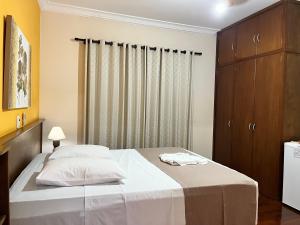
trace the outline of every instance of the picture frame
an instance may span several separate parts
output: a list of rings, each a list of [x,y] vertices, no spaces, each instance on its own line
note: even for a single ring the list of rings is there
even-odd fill
[[[17,25],[11,15],[7,15],[5,22],[5,45],[4,66],[3,89],[3,110],[10,110],[17,109],[26,108],[30,107],[31,103],[31,48],[30,44],[25,36],[21,30]]]

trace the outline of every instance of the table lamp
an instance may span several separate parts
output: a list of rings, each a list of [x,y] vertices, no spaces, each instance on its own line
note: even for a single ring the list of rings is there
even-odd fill
[[[53,127],[50,132],[48,136],[49,141],[50,140],[53,140],[53,144],[54,148],[58,147],[60,144],[60,140],[62,140],[66,138],[64,133],[61,127]]]

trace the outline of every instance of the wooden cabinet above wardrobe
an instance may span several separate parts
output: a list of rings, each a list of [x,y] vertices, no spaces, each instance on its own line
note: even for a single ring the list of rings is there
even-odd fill
[[[217,53],[218,59],[216,77],[215,111],[214,130],[214,160],[241,172],[258,181],[260,193],[275,199],[281,199],[283,156],[283,142],[300,138],[300,35],[300,29],[293,26],[300,23],[300,2],[294,1],[281,1],[219,32]]]
[[[232,63],[232,62],[245,59],[259,55],[281,50],[287,47],[290,49],[300,51],[300,45],[299,41],[300,33],[299,29],[295,29],[297,23],[300,27],[300,13],[294,6],[300,4],[296,2],[291,4],[285,3],[277,4],[268,8],[261,12],[239,22],[219,32],[218,37],[218,65],[220,66]],[[295,23],[295,26],[291,25]]]
[[[283,46],[283,29],[284,31],[283,24],[283,5],[279,5],[271,10],[269,10],[262,14],[257,17],[256,26],[257,24],[256,31],[256,43],[257,49],[256,54],[258,55],[269,52],[278,50],[282,48]]]
[[[219,63],[222,65],[229,63],[231,63],[235,61],[235,57],[236,41],[236,31],[235,27],[228,29],[221,33],[219,37]]]
[[[256,28],[257,22],[257,18],[251,18],[251,19],[244,21],[237,25],[237,39],[236,37],[237,43],[237,49],[236,51],[237,59],[241,59],[256,55],[257,46],[256,44],[257,32]],[[221,49],[218,50],[221,51]]]
[[[237,25],[237,51],[236,55],[237,59],[242,59],[253,56],[277,50],[283,48],[283,6],[279,5],[271,10],[265,12],[248,20],[244,21]]]

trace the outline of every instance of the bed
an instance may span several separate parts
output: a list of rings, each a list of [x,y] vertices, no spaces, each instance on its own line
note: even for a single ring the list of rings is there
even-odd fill
[[[257,223],[257,213],[258,191],[257,183],[246,176],[212,161],[205,165],[189,166],[171,166],[160,161],[158,156],[162,153],[182,152],[186,150],[176,148],[154,148],[150,149],[142,149],[112,150],[115,159],[129,176],[121,183],[115,183],[103,185],[95,185],[71,187],[39,186],[35,184],[35,177],[42,168],[44,163],[47,159],[47,154],[37,153],[10,187],[10,219],[12,225],[51,225],[143,225],[253,225]]]
[[[29,165],[18,178],[12,186],[10,192],[11,224],[16,225],[31,225],[50,224],[55,225],[72,224],[76,225],[91,224],[105,224],[109,225],[126,224],[158,224],[156,225],[170,224],[170,221],[174,220],[174,225],[184,225],[184,215],[181,214],[184,210],[183,197],[182,190],[179,184],[141,156],[138,152],[132,149],[112,151],[114,158],[126,172],[128,177],[121,183],[116,183],[101,185],[97,185],[65,187],[37,186],[34,181],[37,174],[42,168],[47,155],[43,154],[39,154]]]

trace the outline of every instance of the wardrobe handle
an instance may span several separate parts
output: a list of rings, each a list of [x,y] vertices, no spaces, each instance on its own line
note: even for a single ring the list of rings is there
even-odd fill
[[[232,42],[231,48],[233,52],[234,50],[234,44]]]
[[[256,123],[255,123],[252,125],[252,129],[254,133],[256,128]]]
[[[259,44],[260,40],[260,33],[258,33],[256,39],[257,37],[257,41]]]
[[[251,131],[252,123],[249,123],[248,127],[249,131]]]
[[[255,45],[256,41],[256,35],[253,35],[253,42]]]
[[[231,126],[231,121],[229,120],[227,126],[228,124],[229,129]]]

